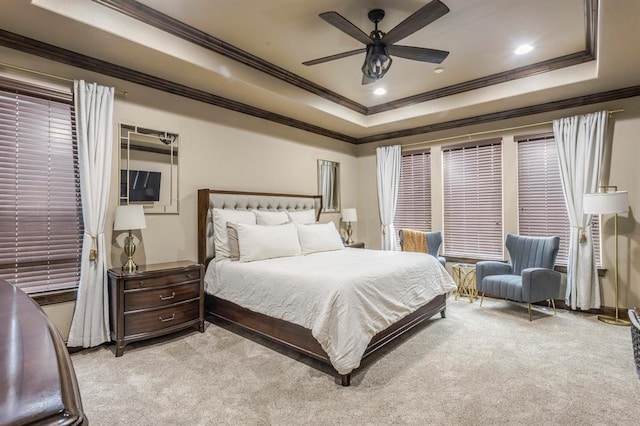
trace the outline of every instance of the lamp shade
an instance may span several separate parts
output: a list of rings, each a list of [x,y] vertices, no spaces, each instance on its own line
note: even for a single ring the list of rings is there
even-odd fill
[[[585,214],[603,214],[626,213],[628,210],[628,191],[614,191],[616,192],[598,193],[584,194],[583,201],[583,210]]]
[[[354,208],[344,208],[342,212],[342,221],[345,222],[357,222],[357,210]]]
[[[144,215],[144,209],[142,205],[137,205],[131,204],[129,205],[121,205],[116,208],[114,224],[114,230],[125,230],[142,229],[146,228],[146,223]]]

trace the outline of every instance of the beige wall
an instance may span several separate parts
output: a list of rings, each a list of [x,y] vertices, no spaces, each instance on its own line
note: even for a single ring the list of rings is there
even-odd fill
[[[54,74],[110,85],[128,92],[126,97],[116,96],[114,111],[114,143],[110,200],[105,237],[112,243],[109,248],[109,266],[119,267],[123,261],[120,235],[117,240],[112,232],[113,217],[118,197],[118,164],[117,125],[122,122],[180,134],[180,213],[176,214],[147,216],[147,228],[135,233],[141,240],[135,256],[136,262],[143,264],[196,258],[196,192],[200,188],[317,194],[317,158],[340,162],[342,207],[358,207],[358,221],[354,226],[354,240],[365,242],[368,248],[380,248],[380,228],[376,189],[375,144],[355,146],[277,124],[150,89],[130,83],[45,60],[0,47],[4,60],[13,64]],[[640,228],[635,217],[640,208],[640,178],[637,164],[639,156],[637,136],[640,132],[640,98],[633,98],[600,105],[414,137],[382,143],[376,145],[419,143],[445,137],[454,137],[449,141],[429,144],[432,154],[432,200],[434,228],[442,228],[442,205],[440,148],[447,143],[470,139],[465,135],[478,131],[489,132],[507,127],[526,125],[559,117],[603,109],[625,108],[624,112],[614,116],[611,177],[610,182],[629,191],[630,213],[620,218],[620,294],[621,307],[640,305]],[[549,125],[522,130],[498,132],[505,142],[504,161],[505,232],[517,232],[515,148],[512,135],[551,130]],[[65,303],[45,308],[66,338],[74,303]],[[604,265],[612,268],[613,255],[612,218],[605,218],[603,231]],[[614,306],[611,272],[603,280],[604,305]],[[339,214],[324,214],[323,218],[339,222]],[[38,82],[39,78],[8,75]]]
[[[569,111],[567,110],[547,115],[494,123],[431,135],[404,140],[358,147],[359,164],[358,203],[359,220],[357,228],[369,248],[380,248],[380,220],[377,208],[375,147],[395,143],[429,146],[431,150],[432,184],[432,207],[433,229],[442,229],[442,173],[441,150],[442,146],[463,141],[479,140],[499,136],[503,141],[503,180],[504,232],[517,233],[517,157],[514,135],[533,134],[553,130],[550,124],[519,129],[505,130],[489,133],[494,130],[543,122],[555,118],[605,109],[610,110],[623,107],[624,111],[613,115],[610,121],[612,140],[608,150],[610,155],[607,161],[611,169],[609,183],[629,192],[630,213],[619,216],[619,307],[634,307],[640,305],[640,226],[636,217],[640,209],[640,174],[638,164],[640,157],[640,98],[633,98]],[[613,215],[603,216],[603,245],[602,262],[608,273],[601,279],[603,304],[609,307],[614,306],[614,258]],[[427,143],[440,138],[452,138],[442,142]],[[489,132],[479,136],[466,136],[475,132]],[[412,149],[408,146],[402,149]]]

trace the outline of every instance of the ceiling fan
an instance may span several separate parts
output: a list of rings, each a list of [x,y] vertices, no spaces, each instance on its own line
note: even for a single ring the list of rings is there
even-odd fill
[[[434,0],[419,9],[387,33],[378,30],[378,23],[385,17],[385,12],[380,9],[371,10],[368,14],[368,19],[375,24],[375,29],[368,35],[335,11],[320,13],[320,18],[352,37],[366,45],[366,47],[304,62],[304,65],[310,66],[366,52],[366,56],[362,68],[362,85],[368,84],[382,78],[390,68],[392,62],[391,55],[418,61],[434,63],[440,63],[449,55],[448,51],[417,47],[393,45],[397,42],[438,19],[449,12],[449,8],[439,0]]]

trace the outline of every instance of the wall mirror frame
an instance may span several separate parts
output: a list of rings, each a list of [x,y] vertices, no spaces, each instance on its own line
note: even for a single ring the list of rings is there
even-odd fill
[[[179,214],[178,178],[179,174],[179,134],[121,123],[119,127],[120,152],[119,173],[119,205],[136,204],[143,204],[145,214]]]
[[[317,159],[318,175],[318,192],[322,197],[322,212],[327,213],[335,213],[340,212],[340,164],[337,162],[327,160]]]

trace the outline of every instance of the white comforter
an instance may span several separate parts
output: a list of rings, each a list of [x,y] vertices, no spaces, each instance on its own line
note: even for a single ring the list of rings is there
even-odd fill
[[[309,329],[328,355],[332,364],[340,374],[346,374],[358,367],[365,350],[373,336],[430,301],[438,295],[450,292],[456,288],[452,278],[434,257],[420,253],[355,249],[349,249],[250,262],[240,262],[227,260],[211,261],[205,277],[206,292],[257,312],[298,324]]]

